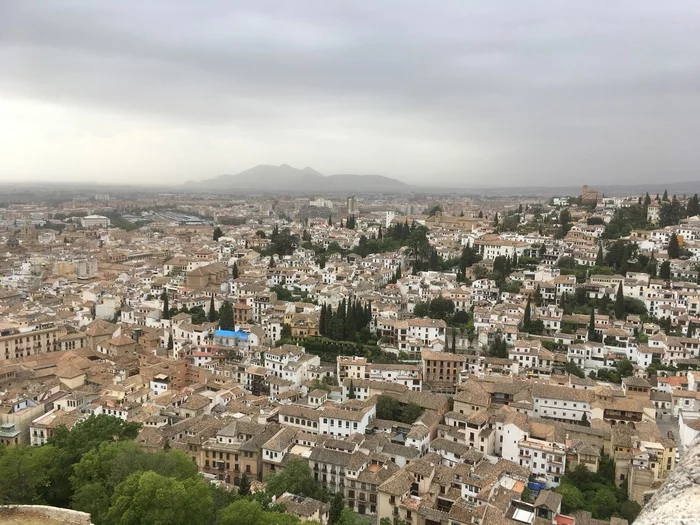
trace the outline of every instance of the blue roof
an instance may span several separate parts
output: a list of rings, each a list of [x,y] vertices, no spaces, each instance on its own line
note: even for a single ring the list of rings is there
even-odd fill
[[[239,330],[235,331],[227,330],[216,330],[214,335],[219,337],[236,338],[246,340],[248,339],[248,334],[244,332]]]

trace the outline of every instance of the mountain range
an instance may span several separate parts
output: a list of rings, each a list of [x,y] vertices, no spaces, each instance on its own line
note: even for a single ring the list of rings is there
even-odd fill
[[[415,191],[416,189],[398,180],[378,175],[339,174],[326,176],[309,167],[300,169],[284,164],[279,166],[269,165],[259,165],[234,175],[221,175],[217,177],[200,181],[188,181],[183,186],[184,190],[207,192],[213,191],[230,193],[241,192],[283,192],[318,193],[355,193],[388,192],[394,193]]]

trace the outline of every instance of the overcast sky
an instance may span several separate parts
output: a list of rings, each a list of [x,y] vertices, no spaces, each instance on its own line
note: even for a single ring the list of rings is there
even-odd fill
[[[484,186],[700,180],[700,0],[555,0],[355,1],[175,0],[64,1],[2,0],[0,4],[0,180],[68,180],[173,183],[238,172],[258,164],[308,165],[323,173],[378,173],[414,183]]]

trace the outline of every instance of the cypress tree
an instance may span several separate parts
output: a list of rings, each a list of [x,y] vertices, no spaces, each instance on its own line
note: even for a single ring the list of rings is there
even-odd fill
[[[321,310],[319,320],[319,334],[322,336],[326,335],[325,334],[325,330],[326,310],[326,306],[327,305],[323,304]]]
[[[326,308],[326,315],[324,321],[324,336],[330,339],[331,335],[332,325],[334,317],[334,313],[331,306],[329,304]]]
[[[344,340],[353,340],[355,336],[356,332],[356,326],[355,319],[354,315],[351,314],[346,317],[344,324]]]
[[[667,190],[664,190],[663,197],[662,196],[662,201],[668,201],[668,194]]]
[[[355,324],[358,331],[362,329],[366,326],[365,317],[365,313],[362,305],[359,300],[356,302],[355,315]]]
[[[236,262],[234,262],[232,269],[232,275],[233,279],[237,279],[239,276],[239,270]]]
[[[602,266],[604,263],[603,250],[602,245],[599,245],[595,263],[596,266]]]
[[[208,314],[208,321],[211,322],[215,322],[217,319],[217,312],[215,306],[214,295],[211,296],[211,297],[209,309]]]
[[[678,259],[680,252],[680,248],[678,238],[675,232],[671,234],[667,250],[670,259]]]
[[[657,262],[654,256],[653,251],[645,270],[650,276],[650,277],[655,278],[657,275]]]
[[[616,319],[621,320],[626,319],[626,309],[623,290],[622,282],[619,282],[618,288],[616,296],[615,309],[615,315]]]
[[[595,341],[597,340],[597,336],[595,330],[595,308],[593,307],[592,306],[591,310],[589,322],[588,333],[588,340],[591,341]]]
[[[233,317],[233,309],[232,304],[228,301],[224,301],[220,309],[219,314],[219,325],[220,329],[225,330],[235,330],[235,325]]]
[[[172,350],[174,347],[174,343],[172,333],[170,333],[169,336],[168,340],[167,347],[168,350]]]
[[[161,299],[163,303],[163,313],[162,318],[167,320],[170,319],[169,302],[168,296],[166,292],[164,290],[161,295]]]
[[[523,320],[523,332],[529,332],[531,325],[531,301],[528,296],[527,302],[525,308]]]
[[[672,330],[672,321],[670,316],[668,316],[664,318],[664,331],[666,335],[670,334]]]

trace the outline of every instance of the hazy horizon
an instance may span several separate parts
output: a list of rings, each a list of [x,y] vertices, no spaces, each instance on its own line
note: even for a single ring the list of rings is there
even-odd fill
[[[446,187],[561,186],[696,181],[700,152],[694,141],[700,130],[700,4],[686,0],[665,4],[651,0],[610,2],[561,3],[554,0],[523,3],[466,1],[354,3],[245,1],[233,3],[214,0],[196,4],[164,1],[96,3],[78,0],[44,3],[9,0],[0,4],[0,152],[0,181],[172,185],[240,172],[259,164],[309,166],[324,174],[378,174],[414,185]]]

